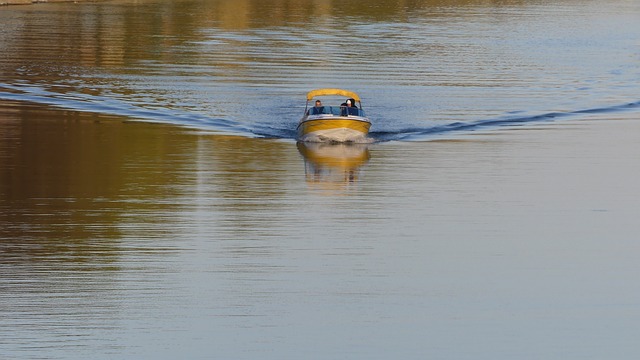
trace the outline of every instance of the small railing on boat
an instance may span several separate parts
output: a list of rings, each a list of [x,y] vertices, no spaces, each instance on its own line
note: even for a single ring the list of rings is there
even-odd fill
[[[365,114],[363,110],[355,107],[335,106],[321,106],[319,107],[312,107],[307,111],[307,115],[322,115],[345,116],[349,115],[354,116],[365,117]]]

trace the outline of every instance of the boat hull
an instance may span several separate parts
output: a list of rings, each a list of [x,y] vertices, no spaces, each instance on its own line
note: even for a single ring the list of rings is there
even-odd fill
[[[370,122],[364,119],[358,119],[343,117],[345,118],[313,119],[303,119],[298,126],[298,140],[305,142],[359,142],[366,141],[370,126]]]

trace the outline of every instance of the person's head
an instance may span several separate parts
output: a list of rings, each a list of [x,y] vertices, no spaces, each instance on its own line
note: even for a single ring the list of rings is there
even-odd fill
[[[322,106],[322,102],[320,100],[316,100],[315,102],[315,106],[318,107]]]
[[[351,100],[352,99],[347,99],[346,102],[347,106],[351,107],[353,104]]]

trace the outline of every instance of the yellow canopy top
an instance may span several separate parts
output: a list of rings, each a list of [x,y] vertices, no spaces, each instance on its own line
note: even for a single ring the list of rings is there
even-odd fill
[[[318,96],[335,95],[339,95],[354,99],[356,101],[360,102],[359,96],[354,92],[346,90],[333,88],[327,88],[325,89],[319,89],[310,91],[307,95],[307,101],[311,100],[315,97]]]

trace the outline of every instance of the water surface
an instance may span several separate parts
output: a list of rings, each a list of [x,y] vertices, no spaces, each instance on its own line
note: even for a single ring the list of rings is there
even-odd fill
[[[164,1],[148,0],[0,7],[0,359],[216,358],[231,359],[633,359],[639,357],[638,232],[640,167],[639,144],[640,9],[634,1],[370,1]],[[372,121],[374,144],[351,146],[294,143],[294,132],[307,90],[327,86],[357,90]]]
[[[23,8],[4,8],[0,14],[5,29],[1,40],[0,99],[33,101],[78,110],[96,111],[249,136],[293,138],[295,126],[303,111],[305,92],[318,87],[341,87],[360,92],[365,110],[374,121],[373,137],[382,140],[421,137],[443,132],[442,126],[500,120],[519,122],[537,121],[539,116],[557,112],[572,114],[587,110],[607,111],[631,104],[638,108],[640,5],[632,1],[515,1],[493,4],[480,1],[428,1],[394,2],[379,0],[362,4],[358,1],[234,1],[147,1],[80,4],[45,4]]]

